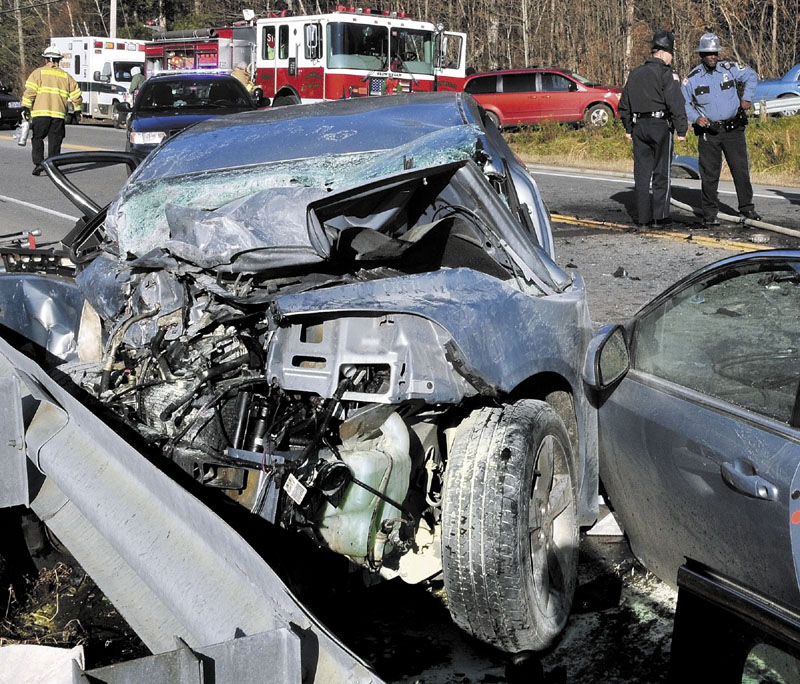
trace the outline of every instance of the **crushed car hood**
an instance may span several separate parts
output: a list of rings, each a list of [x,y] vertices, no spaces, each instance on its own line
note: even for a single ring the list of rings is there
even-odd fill
[[[478,123],[475,102],[449,94],[426,99],[423,107],[402,97],[380,98],[371,109],[327,103],[292,108],[290,113],[278,110],[228,116],[221,120],[208,120],[186,131],[152,154],[147,163],[133,174],[107,212],[106,231],[118,243],[120,256],[152,263],[154,256],[168,254],[201,268],[240,272],[252,269],[304,266],[327,260],[342,230],[350,226],[321,226],[314,220],[315,208],[324,203],[336,204],[337,193],[351,194],[372,181],[451,164],[492,157],[493,143]],[[530,259],[531,236],[520,236],[517,221],[498,221],[497,228],[510,253],[524,254],[526,262],[538,263],[537,276],[546,291],[562,291],[571,279],[541,251]],[[405,209],[387,206],[382,210],[387,217]],[[292,146],[264,144],[291,138]],[[381,230],[373,218],[370,227]],[[293,157],[285,158],[289,147]]]

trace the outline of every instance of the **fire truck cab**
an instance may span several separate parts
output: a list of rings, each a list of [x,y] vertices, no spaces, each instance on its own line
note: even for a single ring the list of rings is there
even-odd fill
[[[403,13],[376,12],[339,6],[335,12],[317,15],[268,17],[256,20],[258,54],[255,61],[255,82],[275,106],[401,92],[461,89],[465,76],[466,34],[446,32],[439,26],[406,18]]]
[[[119,103],[128,100],[128,89],[132,78],[131,70],[134,66],[143,67],[145,59],[144,47],[146,41],[140,40],[87,36],[51,37],[50,44],[57,47],[64,55],[59,66],[74,77],[81,90],[83,99],[82,115],[97,120],[116,120],[117,115],[116,108]]]

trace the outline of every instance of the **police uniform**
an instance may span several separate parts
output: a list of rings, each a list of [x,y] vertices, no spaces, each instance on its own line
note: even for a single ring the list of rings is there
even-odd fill
[[[702,63],[694,68],[683,81],[682,89],[686,103],[686,114],[698,137],[698,147],[701,182],[701,205],[705,221],[715,224],[718,210],[718,189],[723,153],[729,166],[736,190],[740,214],[754,216],[753,192],[749,175],[749,160],[745,135],[746,116],[740,109],[740,98],[737,85],[743,87],[741,100],[752,102],[758,77],[751,68],[726,60],[719,60],[711,72]],[[704,129],[696,124],[697,119],[704,116],[712,123]]]
[[[656,224],[668,222],[670,213],[670,172],[673,153],[673,128],[681,138],[686,135],[688,124],[679,79],[670,66],[660,59],[651,56],[640,66],[632,71],[624,87],[618,109],[620,118],[627,133],[631,134],[633,142],[635,191],[638,224],[646,224],[654,220]],[[652,208],[650,197],[651,178],[652,182]]]

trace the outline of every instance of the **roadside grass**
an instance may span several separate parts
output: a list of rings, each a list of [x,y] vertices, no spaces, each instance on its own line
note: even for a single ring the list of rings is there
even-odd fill
[[[577,128],[555,122],[504,131],[504,136],[512,148],[525,162],[551,165],[572,166],[631,172],[633,167],[632,145],[625,137],[621,123],[617,119],[611,125],[601,128],[581,127]],[[752,117],[746,132],[751,166],[751,175],[754,182],[800,187],[800,115],[789,117],[771,117],[763,121]],[[675,154],[697,156],[697,138],[690,129],[686,142],[675,142]],[[730,178],[724,165],[723,177]]]

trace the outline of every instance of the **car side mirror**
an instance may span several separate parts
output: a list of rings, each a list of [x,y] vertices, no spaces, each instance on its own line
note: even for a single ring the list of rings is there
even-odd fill
[[[630,355],[622,326],[605,326],[598,331],[591,341],[587,353],[583,376],[585,383],[596,390],[601,391],[613,386],[623,378],[630,368]]]
[[[269,98],[264,96],[262,88],[256,88],[251,95],[252,99],[254,103],[257,107],[264,107],[269,106],[270,102]]]
[[[93,77],[95,81],[100,82],[110,82],[110,74],[103,74],[99,71],[95,71]]]

